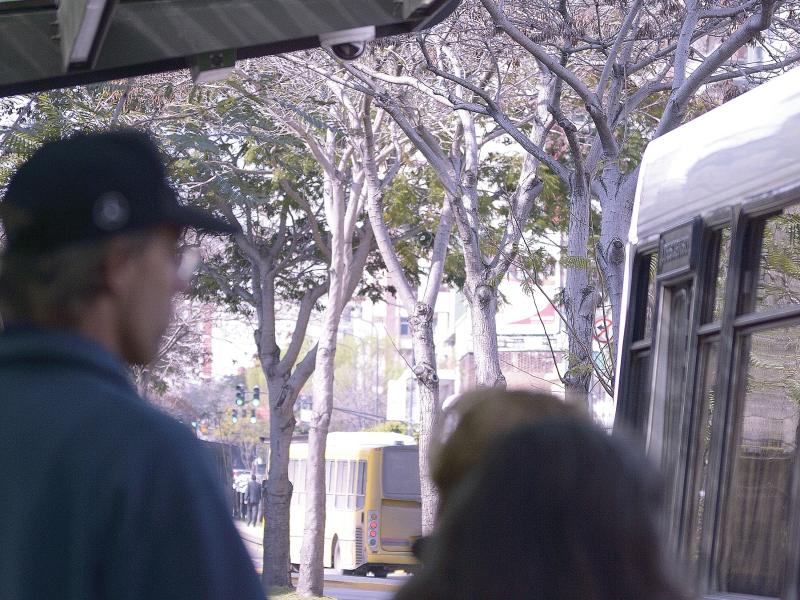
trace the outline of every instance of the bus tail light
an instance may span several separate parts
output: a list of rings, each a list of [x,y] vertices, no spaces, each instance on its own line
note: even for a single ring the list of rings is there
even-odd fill
[[[368,522],[368,541],[369,549],[374,552],[377,552],[377,542],[378,520],[378,514],[375,512],[370,512]]]

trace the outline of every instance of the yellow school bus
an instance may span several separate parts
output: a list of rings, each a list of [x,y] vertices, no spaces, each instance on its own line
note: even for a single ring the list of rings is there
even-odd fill
[[[370,572],[377,577],[385,577],[387,573],[398,569],[411,570],[417,563],[411,551],[413,543],[421,534],[420,482],[418,464],[418,449],[412,437],[388,432],[338,432],[329,434],[326,449],[326,521],[324,551],[324,565],[344,573],[365,575]],[[289,477],[293,485],[290,516],[290,555],[292,564],[299,564],[306,505],[306,473],[308,443],[293,443],[290,449]]]

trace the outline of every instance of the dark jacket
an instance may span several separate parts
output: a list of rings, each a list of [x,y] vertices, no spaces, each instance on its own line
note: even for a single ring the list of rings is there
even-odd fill
[[[0,600],[88,599],[260,600],[264,597],[256,572],[232,523],[221,489],[203,449],[188,429],[146,404],[137,394],[122,363],[99,346],[78,336],[19,328],[0,335],[0,479]]]
[[[248,484],[246,495],[246,502],[249,504],[257,504],[261,497],[261,485],[256,481],[251,479]]]

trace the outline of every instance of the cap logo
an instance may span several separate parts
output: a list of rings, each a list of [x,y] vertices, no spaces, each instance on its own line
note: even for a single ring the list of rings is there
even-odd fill
[[[128,222],[130,214],[130,210],[128,201],[124,195],[119,192],[113,191],[105,193],[99,197],[95,203],[93,211],[94,221],[97,227],[104,231],[113,231],[118,230],[125,226]]]

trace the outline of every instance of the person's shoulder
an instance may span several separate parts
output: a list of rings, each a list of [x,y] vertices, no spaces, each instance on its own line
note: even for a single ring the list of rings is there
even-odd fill
[[[106,387],[99,383],[93,398],[83,402],[88,405],[83,407],[84,416],[73,425],[82,429],[82,433],[76,438],[85,440],[95,447],[95,451],[106,454],[108,462],[123,470],[141,466],[163,464],[164,468],[183,460],[189,459],[201,452],[200,446],[189,427],[175,420],[140,397],[133,388],[110,385]]]
[[[138,496],[160,495],[164,490],[191,496],[215,483],[209,454],[189,428],[154,408],[143,403],[129,405],[114,415],[114,425],[103,433],[104,439],[101,445],[107,452],[104,470],[110,489],[125,490]]]
[[[134,446],[155,449],[160,453],[167,453],[174,455],[196,450],[200,447],[189,427],[177,421],[140,398],[129,398],[130,402],[121,403],[111,411],[110,419],[114,422],[114,428],[117,435],[122,435]]]

